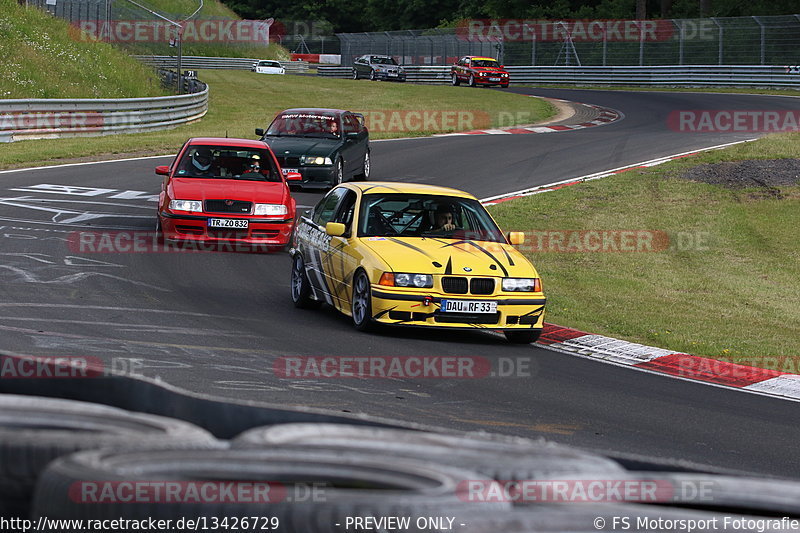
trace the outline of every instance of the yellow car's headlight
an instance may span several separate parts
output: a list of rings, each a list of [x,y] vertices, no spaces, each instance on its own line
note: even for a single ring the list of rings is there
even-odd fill
[[[540,278],[503,278],[502,283],[502,290],[508,292],[541,292],[541,282]]]
[[[381,277],[379,284],[387,286],[425,288],[429,288],[433,287],[433,276],[428,274],[404,273],[394,273],[386,272]]]

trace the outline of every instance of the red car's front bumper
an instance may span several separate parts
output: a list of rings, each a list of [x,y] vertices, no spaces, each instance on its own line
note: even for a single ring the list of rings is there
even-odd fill
[[[232,244],[243,249],[264,248],[268,250],[276,250],[285,247],[290,241],[294,223],[293,218],[273,219],[268,219],[261,217],[217,217],[201,215],[175,214],[162,211],[159,215],[161,223],[161,230],[165,241],[177,243],[204,245],[197,248],[214,250],[217,245],[220,250],[228,250]],[[248,221],[248,228],[244,229],[220,228],[209,228],[208,223],[208,218],[230,218]]]
[[[509,82],[509,78],[499,78],[500,81],[491,81],[490,77],[481,77],[475,76],[475,81],[476,85],[495,85],[508,86]],[[496,80],[498,78],[491,77]]]

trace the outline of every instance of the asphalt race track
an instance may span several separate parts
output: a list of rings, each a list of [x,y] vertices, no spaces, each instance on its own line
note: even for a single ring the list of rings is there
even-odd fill
[[[90,229],[152,230],[155,222],[155,201],[160,181],[152,169],[168,160],[162,158],[0,173],[0,327],[3,351],[22,354],[96,357],[120,369],[136,359],[135,369],[188,389],[226,397],[365,413],[449,428],[490,431],[549,439],[600,451],[612,451],[681,459],[759,474],[800,477],[800,464],[794,457],[800,414],[797,403],[649,374],[529,346],[514,346],[491,334],[401,330],[362,335],[330,307],[317,311],[295,310],[289,296],[289,258],[286,254],[188,253],[77,253],[67,242],[72,232]],[[671,111],[704,109],[773,110],[798,109],[798,99],[739,95],[514,89],[518,91],[617,108],[626,118],[614,124],[577,131],[548,134],[445,137],[373,143],[373,179],[426,182],[458,187],[484,197],[600,171],[697,148],[750,138],[755,134],[691,134],[670,130],[665,123]],[[489,359],[496,375],[469,379],[280,379],[272,365],[281,356],[328,356],[465,356]],[[298,193],[298,205],[312,206],[321,193]],[[42,184],[95,188],[53,190]]]

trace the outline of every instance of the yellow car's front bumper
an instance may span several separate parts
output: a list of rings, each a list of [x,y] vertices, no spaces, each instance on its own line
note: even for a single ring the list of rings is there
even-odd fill
[[[546,300],[542,293],[526,293],[522,294],[506,293],[483,296],[442,294],[437,292],[412,292],[379,285],[372,285],[372,310],[373,320],[384,324],[465,329],[499,329],[506,330],[515,329],[526,330],[543,328],[544,312]],[[442,312],[441,307],[441,300],[465,300],[487,302],[497,302],[496,313],[464,313]]]

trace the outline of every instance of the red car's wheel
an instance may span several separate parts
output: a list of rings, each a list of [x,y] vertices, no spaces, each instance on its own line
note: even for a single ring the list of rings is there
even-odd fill
[[[451,84],[454,86],[458,86],[460,85],[460,81],[456,73],[453,73],[451,79]]]
[[[470,87],[476,87],[476,83],[475,78],[473,74],[471,74],[469,78],[469,82],[468,83]]]

